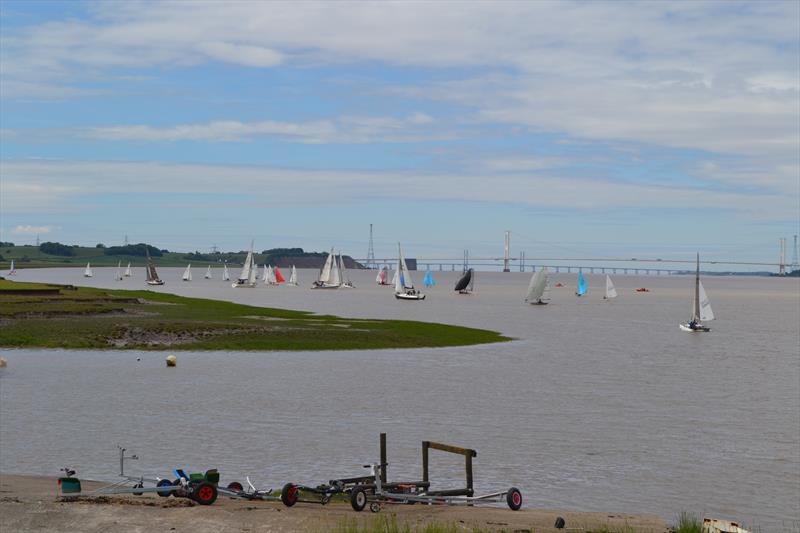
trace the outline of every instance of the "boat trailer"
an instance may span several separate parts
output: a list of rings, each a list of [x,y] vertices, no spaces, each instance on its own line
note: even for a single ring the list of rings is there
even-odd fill
[[[472,459],[478,455],[475,450],[424,440],[422,444],[423,464],[423,483],[427,486],[409,487],[401,487],[400,492],[391,486],[383,483],[386,466],[385,462],[363,465],[370,470],[370,476],[373,480],[373,486],[370,490],[365,486],[355,486],[350,493],[350,502],[353,509],[360,512],[369,504],[370,512],[378,513],[384,504],[411,504],[415,503],[447,505],[463,505],[472,506],[486,504],[506,503],[511,510],[519,510],[522,505],[522,494],[515,486],[506,490],[483,495],[475,496],[472,484]],[[465,456],[466,479],[467,483],[465,488],[432,491],[428,489],[428,453],[430,449],[434,449]]]

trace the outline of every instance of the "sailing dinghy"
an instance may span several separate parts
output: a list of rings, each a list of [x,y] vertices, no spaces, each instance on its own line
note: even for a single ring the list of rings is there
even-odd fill
[[[87,263],[87,265],[84,271],[84,277],[93,277],[93,273],[89,263]]]
[[[257,267],[253,253],[253,244],[251,241],[251,247],[247,255],[241,272],[238,278],[232,285],[233,288],[246,287],[251,288],[256,286],[257,279]]]
[[[274,280],[276,284],[284,283],[286,281],[285,280],[281,273],[279,269],[276,264],[276,266],[274,269]]]
[[[584,295],[587,291],[586,284],[582,271],[583,270],[579,270],[578,282],[576,291],[575,295],[579,297]]]
[[[710,328],[702,324],[703,321],[711,321],[715,318],[708,298],[699,277],[699,252],[697,258],[694,296],[693,301],[692,315],[691,319],[688,323],[679,325],[680,329],[687,332],[709,332]]]
[[[290,277],[288,283],[288,285],[297,286],[299,285],[298,280],[296,266],[292,265]]]
[[[268,285],[273,286],[277,285],[277,280],[276,276],[275,271],[271,265],[267,267],[266,278],[267,276],[266,282]]]
[[[211,265],[208,265],[207,270],[204,276],[205,279],[210,279],[212,278],[212,274]]]
[[[454,290],[461,294],[469,294],[473,292],[474,288],[474,281],[475,277],[473,268],[469,268],[462,276],[458,281],[455,286]]]
[[[349,278],[341,252],[340,251],[339,258],[339,266],[341,282],[341,287],[346,288],[355,288],[355,286]]]
[[[191,264],[188,264],[182,276],[182,280],[185,281],[192,281]]]
[[[547,267],[543,267],[542,269],[534,273],[529,283],[527,295],[525,299],[526,302],[532,305],[546,305],[550,299],[545,296],[549,292],[548,275]]]
[[[115,275],[115,279],[116,281],[120,281],[123,279],[121,267],[121,260],[118,264],[117,269]]]
[[[10,267],[8,274],[9,276],[14,275],[16,275],[17,272],[16,271],[14,260],[11,260]]]
[[[124,273],[124,277],[132,277],[131,265],[130,262],[127,265],[127,266]]]
[[[160,279],[158,275],[154,263],[149,255],[149,251],[150,250],[146,249],[147,265],[146,284],[155,286],[160,285],[164,285],[164,281]]]
[[[325,263],[321,269],[317,280],[314,281],[311,288],[314,289],[338,289],[341,283],[340,282],[339,268],[335,256],[334,250],[332,248],[326,259]]]
[[[222,280],[225,281],[229,281],[230,279],[230,274],[226,263],[224,263],[223,268]]]
[[[398,243],[398,256],[397,273],[395,285],[395,298],[403,300],[425,300],[425,295],[414,288],[412,279],[401,250],[400,243]]]
[[[609,300],[617,297],[617,292],[613,284],[609,275],[606,275],[606,286],[604,298],[605,300]]]
[[[423,281],[424,286],[430,288],[435,286],[436,282],[433,278],[430,272],[431,271],[426,271]]]
[[[376,281],[379,286],[386,286],[390,285],[388,278],[388,267],[383,267],[379,272],[376,277]]]

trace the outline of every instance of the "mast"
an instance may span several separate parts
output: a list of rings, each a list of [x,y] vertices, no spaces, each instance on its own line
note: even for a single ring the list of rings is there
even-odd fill
[[[694,295],[693,308],[693,314],[692,321],[700,322],[700,303],[699,292],[700,288],[699,269],[699,252],[697,253],[696,268],[695,291]]]

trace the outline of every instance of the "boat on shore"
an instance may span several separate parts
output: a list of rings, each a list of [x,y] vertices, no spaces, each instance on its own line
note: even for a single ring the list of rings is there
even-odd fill
[[[547,305],[549,301],[548,295],[549,289],[549,278],[547,268],[544,267],[533,274],[529,282],[527,295],[524,301],[532,305]]]
[[[709,332],[710,328],[704,325],[703,322],[711,321],[715,319],[708,297],[700,280],[699,259],[699,252],[697,256],[696,271],[694,293],[692,308],[692,317],[686,324],[679,324],[679,328],[683,331],[690,332]]]

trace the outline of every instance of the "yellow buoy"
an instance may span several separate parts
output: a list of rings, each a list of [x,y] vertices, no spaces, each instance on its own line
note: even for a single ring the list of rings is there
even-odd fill
[[[166,357],[166,363],[167,367],[175,367],[177,363],[177,359],[175,355],[170,355]]]

